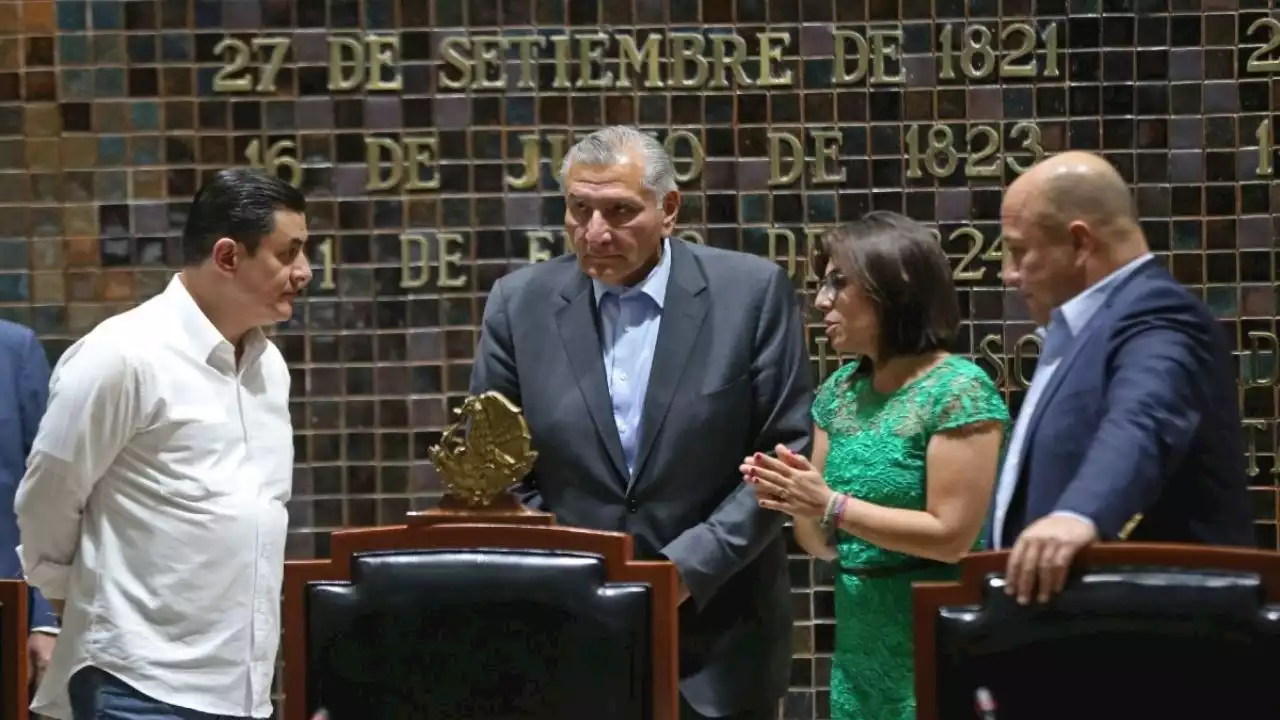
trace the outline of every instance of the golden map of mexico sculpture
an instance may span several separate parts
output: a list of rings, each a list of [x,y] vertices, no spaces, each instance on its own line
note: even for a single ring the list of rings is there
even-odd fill
[[[526,509],[511,492],[511,487],[531,472],[538,454],[532,448],[530,431],[520,409],[499,392],[491,391],[467,397],[454,412],[458,419],[446,428],[440,442],[429,450],[429,455],[443,481],[445,494],[438,508],[410,515],[415,519],[428,522],[457,521],[469,515],[484,522],[513,522],[523,524],[551,524],[554,515]]]

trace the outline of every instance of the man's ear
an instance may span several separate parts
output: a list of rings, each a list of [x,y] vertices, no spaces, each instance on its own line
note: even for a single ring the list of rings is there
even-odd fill
[[[212,261],[215,267],[226,273],[234,272],[238,266],[239,260],[239,246],[235,241],[229,238],[221,238],[214,244],[211,256]]]
[[[1078,262],[1092,256],[1097,252],[1100,242],[1099,237],[1087,223],[1077,220],[1068,225],[1067,231],[1072,244],[1072,248]]]
[[[679,191],[671,191],[664,196],[662,203],[662,224],[664,236],[670,236],[674,229],[681,204],[681,195]]]

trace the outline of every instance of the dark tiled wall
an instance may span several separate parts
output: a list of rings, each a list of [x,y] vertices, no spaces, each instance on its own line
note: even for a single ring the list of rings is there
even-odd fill
[[[293,371],[297,458],[291,557],[324,554],[331,529],[393,522],[440,491],[426,454],[465,389],[485,291],[512,267],[562,251],[562,207],[551,168],[571,136],[608,123],[637,123],[667,139],[685,176],[684,232],[710,244],[770,255],[792,270],[797,290],[813,292],[804,258],[811,230],[879,207],[932,222],[954,261],[966,316],[962,350],[980,357],[1018,406],[1038,352],[1021,304],[999,288],[998,210],[1002,186],[1040,156],[1070,148],[1102,151],[1135,185],[1146,232],[1162,261],[1208,302],[1237,343],[1260,547],[1277,548],[1276,222],[1280,191],[1273,188],[1280,28],[1269,0],[283,0],[0,0],[0,315],[36,327],[53,356],[100,320],[161,290],[173,270],[185,205],[205,172],[244,161],[271,166],[300,184],[311,198],[316,289],[278,336]],[[795,557],[796,652],[788,718],[824,717],[833,600],[827,568]],[[836,365],[813,336],[814,370],[820,377]],[[331,73],[332,55],[365,61]],[[647,41],[665,58],[650,67]],[[598,47],[604,63],[578,61]]]

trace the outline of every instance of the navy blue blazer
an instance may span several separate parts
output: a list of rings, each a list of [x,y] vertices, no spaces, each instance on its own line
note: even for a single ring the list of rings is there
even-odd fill
[[[0,320],[0,578],[22,578],[23,574],[16,548],[20,541],[14,506],[18,486],[25,472],[26,462],[47,404],[50,369],[43,349],[34,332],[24,326]],[[58,621],[49,604],[39,592],[32,587],[29,605],[30,627],[57,628]]]
[[[1006,514],[1002,537],[1011,542],[1028,524],[1055,511],[1074,512],[1094,520],[1101,540],[1113,541],[1137,513],[1143,516],[1127,537],[1131,540],[1251,546],[1257,544],[1248,493],[1234,362],[1225,333],[1203,303],[1179,283],[1156,261],[1147,261],[1122,280],[1075,339],[1044,390],[1030,422],[1018,484]]]

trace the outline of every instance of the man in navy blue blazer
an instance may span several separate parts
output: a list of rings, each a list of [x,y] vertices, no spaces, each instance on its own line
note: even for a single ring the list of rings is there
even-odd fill
[[[16,491],[25,471],[25,464],[46,406],[50,368],[42,346],[33,331],[21,325],[0,320],[0,577],[21,578],[23,574],[16,548],[19,544],[19,534],[14,507]],[[50,660],[59,623],[48,601],[33,587],[30,591],[29,610],[31,634],[29,638],[29,658],[33,683],[37,682]]]
[[[1098,155],[1070,151],[1044,161],[1016,180],[1007,190],[1002,207],[1005,282],[1023,295],[1035,321],[1042,326],[1043,347],[1037,368],[1014,427],[996,491],[992,522],[992,547],[1012,547],[1006,574],[1007,591],[1021,602],[1046,601],[1064,585],[1074,555],[1089,543],[1122,539],[1252,546],[1256,543],[1247,488],[1234,366],[1227,337],[1204,303],[1175,280],[1149,252],[1130,191],[1114,168]]]

